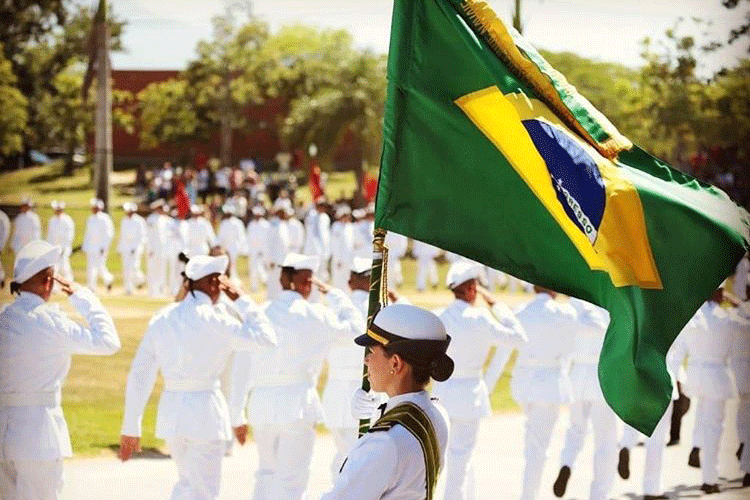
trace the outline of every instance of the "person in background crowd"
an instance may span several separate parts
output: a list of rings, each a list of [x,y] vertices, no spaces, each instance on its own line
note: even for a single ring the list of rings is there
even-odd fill
[[[167,236],[166,255],[165,255],[167,287],[168,293],[173,296],[177,293],[182,283],[182,273],[184,269],[184,263],[180,261],[179,255],[186,251],[188,242],[187,228],[187,221],[181,218],[177,209],[173,208],[167,218]]]
[[[191,208],[191,218],[187,220],[187,248],[189,256],[207,255],[211,247],[215,246],[216,238],[214,230],[210,222],[206,217],[204,207],[200,205],[193,205]]]
[[[70,263],[70,259],[75,233],[75,225],[73,220],[69,215],[64,212],[66,205],[64,201],[52,200],[51,207],[54,211],[54,215],[48,220],[47,240],[50,244],[58,246],[61,248],[60,260],[57,267],[58,271],[62,278],[68,281],[73,281],[73,273]]]
[[[53,274],[62,249],[40,240],[33,240],[20,249],[15,259],[11,291],[18,296],[0,312],[0,430],[0,498],[10,500],[54,500],[60,498],[63,482],[63,459],[72,455],[70,437],[61,405],[61,390],[71,365],[71,354],[108,355],[116,353],[121,345],[114,322],[97,297],[89,290]],[[88,327],[80,326],[49,301],[55,280],[60,286],[61,291],[67,295],[72,306],[87,321]]]
[[[388,274],[387,278],[389,284],[396,288],[400,287],[403,283],[403,276],[401,260],[406,254],[408,243],[408,239],[404,236],[389,230],[386,235],[385,242],[388,248]]]
[[[734,276],[733,291],[734,296],[741,301],[748,300],[748,278],[750,274],[750,262],[747,252],[744,257],[740,261],[737,266]]]
[[[268,276],[267,270],[268,262],[268,244],[270,229],[270,223],[265,217],[266,212],[262,205],[256,205],[251,210],[251,219],[248,224],[247,231],[248,266],[250,289],[254,292],[258,290],[261,283],[267,284]]]
[[[483,366],[493,345],[499,345],[501,349],[511,349],[519,347],[527,342],[522,326],[508,307],[478,286],[478,279],[481,272],[481,265],[467,262],[457,262],[448,269],[446,284],[456,298],[438,315],[451,341],[446,353],[454,360],[455,368],[452,376],[448,381],[434,383],[432,393],[445,408],[450,420],[450,430],[446,463],[446,481],[445,500],[473,500],[475,496],[475,482],[472,456],[476,445],[480,421],[491,414],[488,390],[482,377]],[[477,299],[480,294],[491,310],[476,306]]]
[[[120,238],[118,246],[118,251],[121,255],[122,260],[123,280],[124,293],[128,295],[132,294],[136,286],[140,286],[143,282],[143,275],[139,276],[141,259],[146,238],[146,223],[144,219],[136,213],[137,207],[134,202],[127,202],[122,205],[125,215],[121,221],[120,234]]]
[[[181,301],[167,306],[156,314],[150,323],[133,359],[127,383],[119,456],[124,462],[140,449],[141,420],[158,372],[163,373],[164,385],[157,416],[156,436],[167,441],[179,478],[172,492],[172,499],[217,499],[219,495],[222,461],[231,432],[226,401],[221,391],[220,377],[232,351],[261,349],[275,345],[276,337],[268,319],[252,300],[220,277],[228,265],[227,257],[197,256],[189,260],[185,268],[187,293]],[[241,320],[234,317],[223,304],[217,303],[222,292],[234,301]]]
[[[39,217],[34,210],[35,203],[28,197],[24,197],[22,200],[19,213],[14,220],[14,228],[11,240],[11,246],[16,256],[20,251],[29,241],[41,239],[41,223]]]
[[[165,214],[164,201],[160,199],[153,202],[150,207],[152,211],[146,219],[147,227],[146,247],[147,257],[147,279],[149,295],[152,297],[156,297],[168,294],[166,278],[166,271],[167,247],[169,240],[169,217]]]
[[[324,281],[328,281],[329,276],[328,269],[329,262],[331,255],[330,241],[331,237],[331,225],[330,218],[327,212],[327,200],[321,196],[315,200],[315,206],[309,210],[305,218],[305,238],[304,253],[310,255],[316,255],[320,257],[321,261],[320,277]]]
[[[746,473],[743,479],[743,486],[750,486],[750,325],[743,328],[734,329],[731,351],[732,355],[731,364],[739,398],[736,419],[736,425],[739,444],[736,455],[740,462],[741,470]],[[746,320],[750,320],[750,311],[742,307],[742,304],[738,302],[734,312]]]
[[[87,285],[92,290],[96,290],[97,279],[100,275],[107,289],[111,290],[114,278],[107,268],[106,264],[107,256],[111,242],[114,236],[114,228],[112,220],[109,214],[103,211],[104,203],[101,199],[92,198],[90,202],[92,214],[88,217],[84,237],[82,248],[87,257]]]
[[[435,259],[441,250],[429,244],[413,239],[412,252],[417,261],[416,289],[421,292],[425,290],[428,278],[433,288],[437,286],[438,277]]]
[[[334,288],[343,289],[346,285],[348,278],[349,266],[354,257],[355,234],[355,230],[351,220],[351,209],[347,204],[342,204],[337,206],[335,214],[335,221],[331,227],[330,245],[331,253],[331,282]]]
[[[243,223],[235,214],[236,207],[229,201],[222,206],[223,219],[220,223],[216,242],[227,251],[230,261],[230,268],[229,275],[231,280],[237,284],[241,283],[237,269],[237,265],[240,255],[247,255],[247,241],[245,228]]]
[[[287,208],[288,217],[287,222],[289,230],[289,239],[290,237],[289,248],[289,252],[301,253],[303,252],[305,237],[305,229],[303,224],[297,217],[297,212],[292,208]]]
[[[276,199],[273,206],[272,211],[274,215],[270,221],[270,227],[268,243],[268,250],[269,270],[267,288],[267,296],[269,300],[275,299],[281,291],[280,277],[281,275],[281,264],[290,250],[290,238],[288,221],[290,212],[292,212],[291,203],[291,199],[281,197]]]

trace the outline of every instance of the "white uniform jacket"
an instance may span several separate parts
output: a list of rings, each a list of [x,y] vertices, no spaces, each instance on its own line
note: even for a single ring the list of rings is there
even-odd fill
[[[0,252],[4,249],[10,236],[11,232],[11,225],[10,220],[6,213],[0,210]]]
[[[605,403],[604,397],[601,391],[598,376],[598,363],[605,336],[609,323],[609,312],[597,306],[576,298],[570,298],[569,302],[577,312],[578,326],[576,330],[572,355],[572,366],[570,372],[570,379],[575,401]]]
[[[140,255],[143,250],[146,238],[146,224],[144,219],[136,214],[122,218],[120,230],[120,237],[117,250],[121,254],[126,254],[130,253]]]
[[[744,328],[735,328],[731,351],[732,355],[732,365],[737,389],[740,394],[750,394],[750,323],[745,319],[746,323]]]
[[[29,241],[41,239],[41,223],[38,215],[31,210],[19,214],[14,221],[14,230],[11,242],[12,250],[17,254]]]
[[[332,261],[342,267],[348,275],[350,265],[354,257],[355,237],[355,229],[352,223],[348,222],[344,222],[336,221],[331,227],[331,237],[330,246]]]
[[[187,220],[187,243],[188,251],[190,256],[207,255],[210,249],[214,244],[216,238],[214,230],[209,220],[202,216],[194,216]]]
[[[235,427],[244,423],[243,407],[250,385],[254,386],[248,405],[248,420],[251,425],[283,425],[294,422],[317,423],[323,420],[322,408],[315,386],[320,369],[330,346],[338,339],[347,339],[353,343],[353,339],[364,331],[364,319],[348,297],[341,290],[331,289],[326,296],[331,308],[303,299],[299,293],[289,290],[283,291],[278,298],[269,303],[265,311],[274,326],[279,343],[275,348],[253,355],[251,360],[241,355],[236,356],[231,400],[232,422]]]
[[[213,304],[206,294],[196,291],[180,302],[165,307],[152,319],[133,360],[127,384],[122,435],[140,436],[142,415],[159,369],[164,377],[164,390],[159,402],[156,426],[156,436],[163,439],[186,438],[205,440],[232,440],[226,401],[221,391],[219,379],[233,351],[258,349],[262,346],[272,346],[275,342],[275,334],[268,319],[249,297],[243,296],[235,301],[236,308],[242,315],[242,323],[232,315],[222,303]]]
[[[330,217],[325,212],[318,212],[314,207],[308,214],[305,219],[305,240],[304,253],[308,255],[318,255],[324,260],[330,257],[331,250],[330,247],[330,239],[331,226]]]
[[[295,217],[292,217],[287,220],[289,235],[289,247],[290,251],[300,253],[303,251],[305,239],[305,229],[303,223]]]
[[[736,396],[736,390],[729,372],[728,361],[731,351],[732,344],[737,331],[743,328],[747,328],[747,324],[740,317],[712,302],[705,302],[684,329],[684,340],[688,354],[687,381],[685,385],[685,393],[690,397],[702,397],[723,400]]]
[[[229,254],[234,261],[237,255],[247,255],[246,236],[245,228],[241,220],[233,216],[222,220],[219,226],[217,241]]]
[[[424,456],[418,440],[400,424],[387,431],[368,433],[358,440],[356,446],[350,453],[331,491],[323,495],[321,500],[347,500],[356,498],[358,500],[424,500],[426,495],[426,477]],[[411,402],[419,406],[429,418],[434,428],[439,448],[441,470],[444,468],[449,425],[445,410],[430,400],[428,392],[422,391],[394,396],[388,401],[385,412],[404,402]]]
[[[520,347],[515,367],[512,374],[511,387],[513,398],[520,403],[524,402],[542,404],[567,404],[571,402],[572,396],[568,374],[568,366],[574,343],[574,338],[578,325],[576,313],[572,306],[556,301],[546,293],[539,293],[534,299],[518,312],[517,316],[524,328],[529,342]]]
[[[90,215],[87,220],[82,249],[86,254],[107,253],[112,239],[114,235],[114,228],[111,217],[105,212],[100,211],[95,214]]]
[[[525,343],[526,339],[522,326],[510,310],[505,304],[498,302],[492,307],[492,311],[482,307],[476,307],[462,300],[456,299],[438,315],[451,338],[447,353],[453,359],[455,366],[452,376],[444,382],[435,382],[432,393],[446,410],[450,418],[460,420],[477,420],[491,413],[488,390],[482,377],[483,366],[492,345],[500,345],[516,349]]]
[[[268,243],[268,257],[269,263],[275,266],[280,266],[290,249],[291,241],[289,226],[288,222],[274,217],[270,222],[270,227]]]
[[[73,220],[66,212],[59,215],[55,215],[51,216],[48,222],[47,241],[51,244],[61,247],[64,256],[70,256],[72,252],[72,246],[75,235],[75,225]]]
[[[268,251],[268,243],[270,228],[270,223],[265,219],[259,219],[257,220],[252,220],[248,223],[247,230],[247,241],[248,255],[254,259],[259,258],[264,261],[267,259]]]
[[[67,426],[60,403],[62,386],[71,364],[71,354],[108,355],[120,350],[120,341],[113,321],[96,296],[86,288],[80,287],[69,299],[74,308],[87,320],[89,327],[84,327],[68,318],[57,305],[46,302],[37,295],[23,292],[0,313],[0,460],[53,460],[73,455]]]
[[[167,246],[169,239],[169,226],[170,220],[168,216],[154,212],[146,218],[147,229],[146,244],[147,257],[153,257],[160,256],[165,257],[167,254]]]

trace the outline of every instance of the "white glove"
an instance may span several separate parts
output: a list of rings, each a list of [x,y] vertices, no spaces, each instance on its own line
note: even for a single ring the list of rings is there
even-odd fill
[[[361,420],[366,419],[370,419],[376,411],[378,406],[381,402],[381,399],[378,394],[370,392],[366,392],[362,389],[358,388],[353,395],[351,402],[352,416],[356,419]]]

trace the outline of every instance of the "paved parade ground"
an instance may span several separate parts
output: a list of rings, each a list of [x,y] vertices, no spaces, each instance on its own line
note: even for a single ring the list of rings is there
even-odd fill
[[[61,500],[130,500],[167,499],[176,480],[175,466],[169,458],[141,458],[122,463],[113,458],[73,459],[65,463],[65,485]],[[477,476],[477,500],[492,499],[515,499],[520,496],[523,465],[523,415],[519,413],[494,414],[482,423],[476,452]],[[750,488],[741,488],[741,473],[734,455],[737,445],[734,417],[736,410],[736,399],[727,404],[727,418],[720,456],[720,494],[705,495],[700,491],[701,479],[700,470],[687,466],[687,458],[691,447],[694,412],[692,407],[683,420],[683,435],[680,445],[665,448],[662,477],[664,492],[671,498],[696,498],[704,496],[713,500],[737,500],[750,498]],[[257,467],[257,454],[253,442],[235,450],[234,455],[224,461],[221,500],[250,500],[254,483],[253,474]],[[315,500],[328,488],[330,479],[329,464],[334,451],[332,439],[326,434],[318,434],[314,451],[308,500]],[[574,467],[565,498],[585,500],[588,496],[592,473],[591,463],[593,451],[590,435]],[[641,498],[644,447],[637,447],[631,451],[631,477],[625,481],[616,476],[611,498],[622,500]],[[559,468],[559,456],[568,419],[567,412],[563,412],[553,435],[548,461],[543,478],[539,500],[553,499],[552,486]]]

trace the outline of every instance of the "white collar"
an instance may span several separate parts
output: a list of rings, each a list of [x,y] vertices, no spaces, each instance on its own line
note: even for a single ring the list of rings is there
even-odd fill
[[[190,299],[195,305],[210,304],[214,304],[210,297],[205,293],[199,290],[195,290],[192,292],[188,292],[186,299]]]
[[[413,392],[396,395],[390,398],[387,403],[385,411],[388,411],[394,407],[402,403],[407,402],[416,402],[421,400],[423,402],[429,399],[429,395],[425,389],[421,391]]]
[[[36,294],[29,292],[24,291],[20,291],[20,292],[16,300],[18,302],[30,310],[46,303],[43,298]]]

